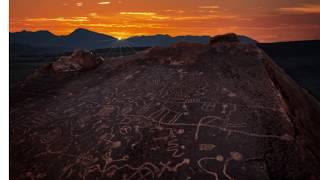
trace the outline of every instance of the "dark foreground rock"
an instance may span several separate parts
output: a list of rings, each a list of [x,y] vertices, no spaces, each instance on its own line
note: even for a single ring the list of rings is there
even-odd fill
[[[240,42],[240,40],[238,36],[239,35],[233,34],[235,33],[231,33],[223,35],[218,35],[212,38],[211,37],[210,44],[220,43],[225,42],[223,43],[227,43],[230,42],[228,43],[236,42],[236,43]]]
[[[104,58],[98,56],[94,53],[89,51],[79,50],[75,50],[71,55],[67,56],[61,56],[57,61],[50,63],[45,64],[36,69],[24,79],[28,82],[32,81],[38,84],[39,84],[39,79],[41,79],[41,77],[46,77],[50,76],[54,78],[59,77],[66,77],[70,76],[68,74],[84,72],[89,71],[96,68],[101,64],[104,62]],[[42,87],[42,86],[46,86],[47,82],[41,82],[39,86]],[[51,81],[52,78],[48,78],[50,79],[46,79],[46,81]],[[11,85],[16,87],[16,84]],[[22,82],[23,85],[26,82]]]
[[[51,64],[52,70],[56,72],[61,72],[80,71],[84,71],[89,70],[95,68],[100,64],[103,62],[103,58],[97,56],[91,52],[84,51],[80,50],[76,50],[69,56],[64,56],[60,57],[57,61]]]
[[[141,179],[231,179],[255,180],[280,179],[319,179],[320,141],[320,107],[318,102],[288,77],[268,56],[255,46],[245,45],[228,38],[218,37],[209,45],[180,44],[166,48],[154,48],[133,56],[109,59],[95,69],[81,73],[64,73],[52,74],[41,73],[17,87],[11,92],[10,113],[10,175],[12,179],[124,179],[128,180]]]

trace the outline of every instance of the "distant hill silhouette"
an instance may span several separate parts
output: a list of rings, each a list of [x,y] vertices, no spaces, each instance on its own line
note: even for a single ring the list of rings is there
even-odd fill
[[[19,49],[31,49],[38,48],[46,49],[46,53],[54,52],[58,52],[69,51],[75,49],[89,49],[87,50],[106,48],[121,46],[145,47],[162,46],[168,46],[180,42],[184,42],[202,44],[206,44],[209,42],[210,36],[178,36],[174,37],[167,35],[134,36],[127,39],[123,40],[122,39],[123,43],[118,43],[119,41],[115,38],[111,36],[95,32],[85,29],[79,28],[74,31],[68,35],[58,36],[48,31],[37,31],[35,32],[25,31],[10,33],[10,48],[15,50],[15,52],[19,53]],[[247,44],[249,43],[256,44],[256,41],[248,37],[244,36],[239,36],[241,42]],[[27,46],[24,48],[22,46]]]
[[[114,42],[118,40],[117,39],[111,36],[99,33],[98,33],[84,29],[77,29],[70,34],[66,36],[61,36],[60,38],[63,46],[69,47],[75,49],[73,48],[90,49],[95,49],[108,46]]]
[[[163,46],[169,46],[175,43],[182,42],[194,43],[201,44],[208,44],[210,37],[208,36],[180,36],[172,37],[168,35],[152,35],[150,36],[136,36],[128,38],[127,41],[132,45],[136,47],[144,47]]]
[[[183,42],[201,44],[208,44],[210,39],[210,36],[178,36],[174,37],[167,35],[153,35],[149,36],[137,36],[128,38],[127,40],[132,46],[139,47],[144,47],[163,46],[169,46],[175,43]],[[249,44],[255,44],[258,42],[246,36],[239,36],[239,38],[242,43]]]
[[[39,48],[50,48],[54,49],[58,48],[66,50],[79,49],[79,48],[84,49],[95,49],[104,47],[108,47],[112,43],[116,41],[116,38],[84,29],[77,29],[68,35],[63,36],[59,36],[55,35],[48,31],[38,31],[34,32],[24,31],[20,32],[10,33],[10,45],[20,44],[20,45],[26,45]]]

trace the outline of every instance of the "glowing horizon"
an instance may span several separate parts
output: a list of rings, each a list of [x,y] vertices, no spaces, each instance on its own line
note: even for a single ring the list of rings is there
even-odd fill
[[[172,36],[187,35],[205,35],[212,36],[232,32],[239,34],[248,36],[261,42],[303,40],[312,39],[320,39],[320,2],[316,0],[285,0],[280,2],[275,0],[243,0],[240,2],[235,2],[219,0],[214,1],[210,0],[192,1],[194,0],[178,0],[173,3],[169,0],[164,0],[156,3],[151,1],[141,0],[107,0],[45,0],[40,2],[36,0],[10,0],[10,32],[15,32],[25,30],[32,31],[47,30],[56,35],[66,35],[78,28],[82,28],[123,39],[133,36],[161,34],[167,34]]]

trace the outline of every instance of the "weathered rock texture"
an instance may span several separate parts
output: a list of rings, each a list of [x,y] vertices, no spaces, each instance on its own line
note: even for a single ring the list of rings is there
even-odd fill
[[[76,50],[69,56],[63,56],[61,57],[55,62],[51,65],[53,71],[58,72],[83,71],[88,70],[95,68],[101,63],[103,62],[103,58],[97,56],[91,52],[88,52],[80,50]]]
[[[12,179],[130,179],[253,179],[257,180],[274,179],[319,179],[320,107],[318,102],[288,77],[271,59],[255,46],[244,45],[234,41],[225,41],[228,37],[220,37],[221,41],[216,39],[209,45],[200,45],[180,44],[167,48],[154,48],[134,56],[109,59],[94,70],[78,74],[71,73],[41,74],[16,88],[11,95],[10,120],[10,175]]]

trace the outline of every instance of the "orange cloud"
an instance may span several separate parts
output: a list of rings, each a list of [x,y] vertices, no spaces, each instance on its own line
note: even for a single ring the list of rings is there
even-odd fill
[[[121,15],[138,15],[149,16],[153,16],[157,14],[153,12],[120,12]]]
[[[161,20],[170,19],[170,17],[168,16],[164,16],[156,14],[158,13],[152,12],[121,12],[118,14],[123,15],[128,15],[132,17],[132,16],[135,17],[140,17],[138,16],[142,17],[141,16],[144,18],[148,17],[152,19],[156,19]],[[151,19],[146,19],[149,20]]]
[[[187,16],[172,18],[175,20],[205,20],[220,19],[235,19],[238,17],[234,16],[220,15],[207,15],[203,16]]]
[[[102,2],[97,3],[100,5],[107,5],[111,3],[112,2],[106,1]]]
[[[53,21],[60,22],[84,22],[89,21],[87,17],[78,17],[66,18],[62,17],[58,17],[56,18],[29,18],[25,19],[26,21],[37,22]]]
[[[169,12],[180,13],[184,13],[186,11],[182,10],[176,10],[168,9],[166,10],[162,10],[165,12]]]
[[[296,7],[291,7],[279,8],[278,10],[285,13],[294,14],[320,14],[320,5],[302,5],[304,6]]]
[[[84,5],[83,4],[82,2],[78,2],[77,1],[76,6],[80,7]]]
[[[167,26],[165,26],[162,24],[145,24],[139,23],[141,24],[127,24],[129,25],[121,24],[82,24],[82,26],[93,27],[100,27],[117,28],[167,28]]]
[[[218,9],[221,7],[217,6],[199,6],[199,8],[204,9]]]

